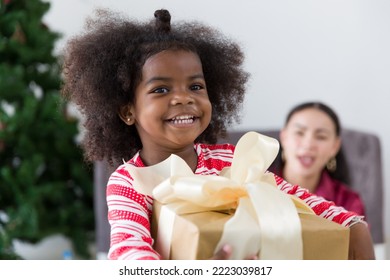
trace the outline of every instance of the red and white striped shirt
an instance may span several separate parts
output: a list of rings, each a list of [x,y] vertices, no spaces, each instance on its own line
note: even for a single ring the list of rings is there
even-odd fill
[[[153,241],[150,230],[150,223],[152,214],[153,198],[138,193],[133,187],[133,179],[123,164],[116,169],[109,178],[107,189],[108,219],[111,226],[111,243],[108,255],[109,259],[133,259],[143,260],[160,259],[159,255],[152,247]],[[306,202],[313,210],[317,215],[333,221],[345,226],[349,226],[353,217],[358,216],[353,212],[349,212],[343,208],[337,206],[333,203],[310,193],[306,189],[292,185],[276,175],[274,175],[278,188],[283,192],[294,195]],[[219,144],[215,145],[201,144],[196,144],[194,146],[198,156],[198,162],[195,174],[210,175],[219,175],[221,170],[225,167],[230,166],[232,162],[235,146],[230,144]],[[145,167],[138,153],[128,162],[139,167]]]

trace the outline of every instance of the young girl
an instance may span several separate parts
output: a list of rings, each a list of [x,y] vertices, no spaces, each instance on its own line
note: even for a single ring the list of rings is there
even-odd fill
[[[153,241],[150,232],[150,227],[153,199],[136,192],[133,187],[133,179],[126,169],[123,160],[138,167],[154,165],[175,154],[183,158],[196,174],[211,174],[218,175],[223,168],[231,165],[235,147],[229,144],[218,145],[212,144],[226,132],[226,128],[234,121],[239,120],[239,112],[243,101],[248,74],[242,69],[244,55],[238,45],[211,28],[196,22],[186,22],[170,26],[170,13],[166,10],[156,10],[154,21],[143,23],[127,20],[118,15],[101,11],[95,20],[89,20],[89,30],[69,41],[65,52],[64,71],[65,80],[63,93],[78,105],[85,118],[84,149],[88,160],[108,160],[117,169],[112,173],[107,186],[108,218],[111,225],[111,243],[108,259],[159,259],[161,255],[152,248]],[[315,203],[310,205],[317,214],[351,228],[350,258],[374,258],[370,235],[361,217],[318,197]],[[275,176],[279,189],[303,199],[314,196],[297,186],[290,185],[279,177]],[[214,259],[228,259],[231,251],[228,245],[215,254]]]

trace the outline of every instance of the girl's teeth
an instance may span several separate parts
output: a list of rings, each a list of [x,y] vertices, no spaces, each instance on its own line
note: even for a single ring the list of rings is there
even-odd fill
[[[187,115],[185,116],[180,116],[173,118],[173,120],[182,119],[180,120],[185,119],[192,119],[193,117],[194,116]]]
[[[194,117],[189,115],[185,115],[187,116],[180,116],[176,117],[171,120],[174,124],[189,124],[194,122]]]
[[[193,123],[193,119],[191,118],[189,119],[174,119],[173,122],[175,124],[186,124]]]

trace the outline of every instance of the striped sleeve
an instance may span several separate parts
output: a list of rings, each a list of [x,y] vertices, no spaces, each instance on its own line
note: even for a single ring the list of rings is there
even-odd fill
[[[319,196],[317,196],[309,192],[308,190],[297,185],[293,185],[289,183],[282,178],[274,174],[274,175],[278,188],[285,193],[293,195],[301,199],[319,216],[340,224],[344,226],[348,227],[352,225],[356,218],[363,219],[363,217],[358,215],[354,212],[348,211],[344,208],[336,205],[331,201],[329,201]]]
[[[159,254],[152,248],[153,240],[151,236],[150,229],[151,210],[153,202],[152,198],[140,194],[133,189],[133,181],[130,175],[122,165],[110,176],[107,186],[106,194],[108,209],[108,219],[111,226],[110,247],[108,254],[108,259],[117,259],[122,260],[126,259],[139,260],[145,260],[160,259]]]

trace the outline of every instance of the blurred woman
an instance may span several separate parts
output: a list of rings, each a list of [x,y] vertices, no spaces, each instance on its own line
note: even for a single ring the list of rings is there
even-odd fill
[[[341,147],[341,128],[338,116],[329,106],[319,102],[307,102],[294,107],[288,114],[284,126],[280,133],[281,152],[279,158],[275,161],[274,166],[272,171],[284,178],[289,182],[307,188],[310,192],[323,197],[328,200],[332,201],[337,205],[342,206],[348,210],[364,216],[365,212],[364,205],[358,193],[353,190],[349,187],[350,183],[348,169]]]

